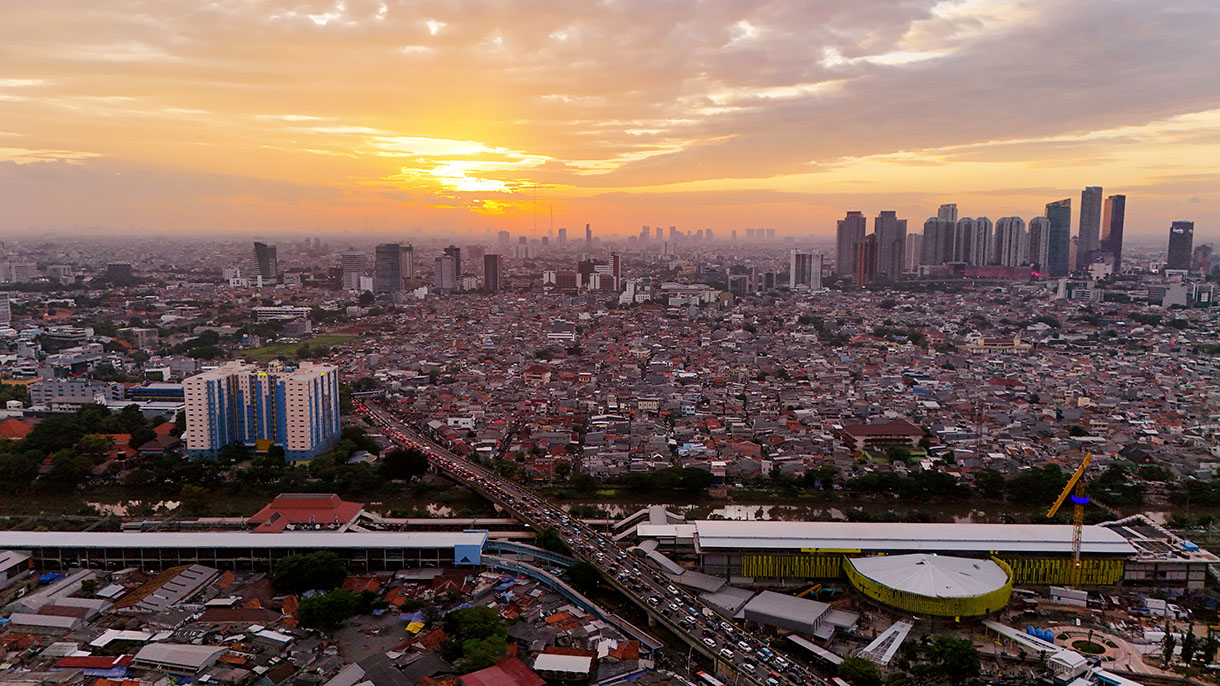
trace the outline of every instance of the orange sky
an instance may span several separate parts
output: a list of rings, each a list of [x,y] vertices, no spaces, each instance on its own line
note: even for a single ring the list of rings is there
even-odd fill
[[[788,235],[829,235],[844,210],[896,209],[917,229],[940,202],[957,202],[964,216],[1034,216],[1049,201],[1078,195],[1085,184],[1128,195],[1128,235],[1162,235],[1172,220],[1194,220],[1204,240],[1220,218],[1220,2],[1198,1],[1075,0],[926,2],[889,0],[502,2],[112,0],[104,3],[0,2],[0,230],[288,233],[527,230],[535,224],[575,227],[591,221],[600,232],[635,233],[642,224],[728,230],[766,226]]]

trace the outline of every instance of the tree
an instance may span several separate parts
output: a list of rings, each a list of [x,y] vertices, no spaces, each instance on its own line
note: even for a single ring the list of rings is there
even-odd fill
[[[328,590],[333,589],[340,585],[347,576],[347,570],[337,555],[329,551],[320,551],[312,553],[292,555],[276,561],[271,574],[271,583],[279,593],[300,593],[309,589]]]
[[[980,664],[978,650],[969,639],[957,639],[946,636],[938,636],[928,651],[940,674],[952,684],[960,684],[977,677],[980,671]]]
[[[1176,639],[1172,633],[1166,632],[1166,633],[1162,642],[1162,656],[1165,664],[1167,665],[1171,662],[1176,646]]]
[[[837,675],[854,686],[881,686],[882,682],[880,674],[876,664],[866,659],[857,657],[844,658],[837,668]]]
[[[298,618],[303,626],[321,629],[327,631],[337,628],[343,621],[359,612],[361,605],[361,598],[355,594],[343,589],[337,589],[324,594],[315,596],[301,600],[298,607]]]
[[[445,634],[460,642],[472,639],[483,639],[505,631],[504,621],[494,609],[486,606],[475,606],[456,610],[445,616],[444,627]]]
[[[210,508],[212,497],[211,492],[205,488],[191,484],[184,484],[179,493],[180,508],[182,512],[192,515],[199,515],[206,514]]]
[[[1180,651],[1181,662],[1188,666],[1199,647],[1199,643],[1194,633],[1193,626],[1188,626],[1183,635]]]
[[[995,500],[1002,499],[1005,487],[1005,479],[1001,472],[993,468],[987,468],[981,470],[976,473],[973,480],[975,487],[984,498]]]
[[[570,554],[570,549],[559,535],[558,530],[554,527],[547,527],[539,532],[535,540],[537,546],[549,551],[564,554]]]
[[[92,459],[96,462],[101,462],[114,446],[114,441],[111,435],[105,434],[95,434],[84,435],[77,444],[76,448],[79,453]]]
[[[574,588],[583,593],[588,594],[597,589],[601,582],[602,578],[601,572],[594,566],[586,562],[581,561],[569,566],[565,572],[565,576]]]
[[[419,478],[426,474],[429,464],[426,454],[415,448],[397,448],[388,452],[383,459],[381,466],[381,473],[386,478],[394,480],[411,480]]]

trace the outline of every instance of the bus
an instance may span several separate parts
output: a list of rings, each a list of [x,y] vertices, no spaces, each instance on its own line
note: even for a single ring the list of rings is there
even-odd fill
[[[701,671],[696,674],[706,686],[725,686],[725,684],[706,672]]]

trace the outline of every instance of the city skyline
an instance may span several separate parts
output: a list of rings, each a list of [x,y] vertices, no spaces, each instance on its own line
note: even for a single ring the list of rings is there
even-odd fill
[[[1092,185],[1121,190],[1134,200],[1125,220],[1128,239],[1160,235],[1172,221],[1193,221],[1206,241],[1220,219],[1220,88],[1210,76],[1220,54],[1210,37],[1220,25],[1220,8],[1204,1],[1122,7],[1098,2],[1010,4],[975,0],[808,7],[798,2],[710,3],[696,15],[681,8],[612,3],[600,6],[347,2],[186,6],[168,2],[86,9],[31,5],[6,11],[0,80],[0,231],[88,233],[111,229],[142,233],[307,233],[481,232],[488,228],[530,233],[591,222],[599,232],[629,234],[642,224],[714,229],[718,236],[749,226],[775,227],[780,236],[832,237],[845,210],[890,210],[917,223],[939,204],[955,202],[970,216],[1033,218],[1046,203]]]

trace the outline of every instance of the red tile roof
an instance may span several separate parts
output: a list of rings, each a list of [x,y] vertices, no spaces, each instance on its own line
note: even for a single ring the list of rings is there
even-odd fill
[[[514,657],[501,659],[496,665],[462,676],[460,681],[466,686],[543,686],[544,680],[531,670],[522,662]]]
[[[16,418],[9,418],[0,423],[0,437],[14,439],[24,439],[32,430],[34,426]]]
[[[352,521],[363,508],[363,504],[343,501],[335,494],[281,494],[248,520],[248,524],[261,525],[272,523],[267,530],[260,526],[254,531],[281,529],[288,524],[321,524],[325,525],[344,524]]]

